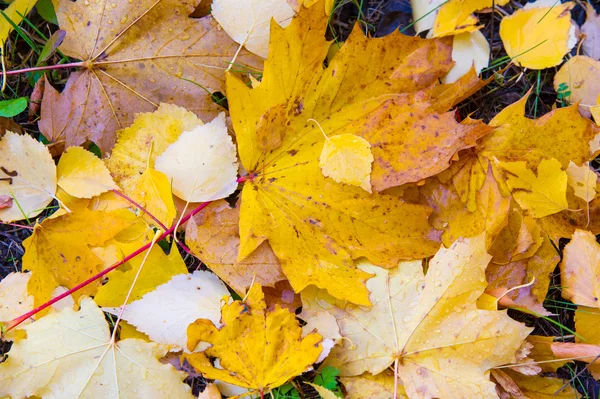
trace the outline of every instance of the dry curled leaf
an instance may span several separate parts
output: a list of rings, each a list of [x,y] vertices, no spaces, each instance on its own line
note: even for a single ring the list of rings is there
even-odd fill
[[[162,101],[192,107],[192,111],[209,120],[216,116],[220,109],[211,99],[211,93],[223,90],[224,74],[238,47],[210,16],[199,19],[189,17],[199,0],[148,0],[112,2],[108,0],[96,1],[53,0],[59,25],[68,34],[59,49],[67,56],[84,61],[85,68],[71,74],[61,95],[48,84],[42,106],[41,132],[52,142],[64,141],[67,146],[79,145],[88,140],[97,143],[104,153],[110,152],[115,141],[115,131],[131,124],[135,113],[151,111]],[[237,57],[237,63],[259,67],[261,63],[243,50]]]

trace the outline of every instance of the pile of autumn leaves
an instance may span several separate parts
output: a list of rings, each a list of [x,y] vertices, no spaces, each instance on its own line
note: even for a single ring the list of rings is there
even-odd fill
[[[230,120],[223,114],[201,121],[194,112],[163,102],[154,112],[138,113],[132,124],[117,131],[114,149],[109,139],[100,142],[111,155],[102,160],[78,145],[93,137],[77,135],[83,121],[97,129],[103,116],[84,107],[53,115],[67,147],[56,166],[48,148],[29,136],[7,132],[0,142],[1,219],[7,223],[36,217],[54,198],[61,207],[38,224],[24,244],[23,273],[11,274],[0,283],[0,319],[10,321],[91,277],[144,246],[151,247],[107,275],[5,334],[13,343],[7,360],[0,364],[0,395],[13,397],[136,397],[192,397],[178,355],[207,379],[216,380],[222,393],[263,395],[320,363],[338,368],[347,398],[536,398],[544,394],[570,398],[576,393],[561,380],[547,375],[573,358],[592,363],[600,352],[600,311],[597,298],[600,290],[600,248],[593,235],[600,232],[600,201],[596,191],[597,177],[587,164],[600,150],[600,129],[574,106],[557,109],[535,121],[524,117],[527,96],[500,112],[488,125],[468,118],[458,123],[453,107],[483,85],[473,69],[450,85],[438,82],[452,67],[452,39],[423,39],[394,34],[381,39],[368,39],[357,29],[323,68],[331,46],[324,38],[328,19],[322,1],[300,11],[285,30],[273,23],[269,53],[261,80],[244,73],[226,73]],[[552,337],[539,337],[497,307],[508,307],[547,316],[543,304],[559,255],[554,246],[560,238],[570,238],[561,262],[562,296],[577,304],[575,343],[553,342]],[[116,65],[71,74],[85,83],[69,83],[63,93],[45,92],[59,102],[76,102],[82,86],[92,98],[103,73],[115,73]],[[109,92],[103,101],[113,101],[106,131],[125,113],[123,92]],[[188,273],[177,245],[205,263],[210,270]],[[156,239],[172,226],[185,232],[185,243]],[[242,193],[235,207],[223,200],[239,189]],[[300,307],[294,292],[301,297],[303,328],[293,312]],[[224,282],[243,299],[233,300]],[[178,221],[194,212],[187,225]],[[334,394],[318,388],[324,399]],[[173,95],[190,95],[174,87]],[[168,13],[161,5],[151,12]],[[110,326],[104,312],[114,315]],[[64,7],[83,7],[70,1]],[[98,62],[111,58],[110,50]]]

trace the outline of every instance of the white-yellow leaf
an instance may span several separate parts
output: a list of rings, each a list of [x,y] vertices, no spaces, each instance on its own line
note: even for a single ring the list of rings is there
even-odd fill
[[[369,142],[361,137],[350,134],[343,134],[330,137],[325,141],[320,157],[319,164],[324,176],[329,177],[339,183],[343,183],[360,187],[370,193],[372,192],[370,178],[374,158],[371,152],[371,146]]]
[[[194,130],[183,132],[175,142],[156,158],[155,169],[163,173],[172,180],[173,192],[176,196],[186,201],[195,202],[210,201],[227,197],[235,191],[238,167],[236,149],[227,130],[224,113],[222,113],[211,122],[197,127]]]
[[[588,163],[578,166],[571,161],[566,171],[569,185],[574,191],[574,195],[588,202],[592,201],[596,195],[596,185],[598,176],[590,167]]]
[[[484,35],[479,31],[460,33],[453,37],[452,59],[455,63],[446,76],[442,78],[443,83],[447,84],[456,82],[460,78],[466,74],[473,66],[478,75],[483,69],[488,66],[490,51],[490,47]]]
[[[270,27],[271,19],[273,19],[281,26],[286,27],[290,22],[294,14],[292,7],[288,4],[286,0],[213,0],[212,7],[212,15],[215,19],[233,40],[242,45],[248,50],[266,59],[268,52]]]
[[[8,131],[0,142],[0,195],[7,195],[13,198],[12,207],[0,209],[0,220],[6,222],[20,220],[37,216],[52,200],[55,195],[57,182],[56,175],[56,166],[47,148],[42,144],[29,135],[21,135]]]

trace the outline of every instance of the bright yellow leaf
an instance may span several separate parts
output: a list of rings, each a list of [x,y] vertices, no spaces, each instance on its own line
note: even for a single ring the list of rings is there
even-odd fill
[[[296,319],[295,314],[284,308],[277,307],[272,311],[267,311],[261,286],[255,283],[249,291],[245,302],[236,301],[222,308],[222,318],[223,326],[219,331],[210,320],[200,319],[188,327],[188,349],[194,349],[199,342],[207,342],[213,345],[204,352],[185,356],[191,365],[206,378],[219,380],[239,386],[258,390],[264,392],[281,385],[296,376],[311,369],[322,350],[320,334],[313,333],[301,339],[301,329]],[[215,368],[207,356],[219,358],[222,369]]]
[[[562,296],[576,304],[591,307],[599,308],[600,288],[600,244],[597,243],[595,235],[590,232],[582,230],[576,230],[571,241],[565,248],[562,261],[560,265],[561,269]]]
[[[4,48],[4,44],[13,29],[12,26],[5,18],[7,18],[16,25],[19,25],[22,20],[22,16],[27,16],[30,10],[34,7],[38,0],[15,0],[3,11],[2,22],[0,25],[0,48]]]
[[[499,166],[509,173],[506,182],[515,199],[521,207],[529,211],[534,218],[541,218],[565,210],[569,207],[566,196],[567,182],[567,173],[561,169],[561,163],[555,159],[548,160],[544,159],[540,163],[537,168],[537,176],[532,170],[528,169],[525,161],[515,162],[500,162]]]
[[[115,270],[109,276],[108,282],[99,288],[95,300],[98,305],[106,307],[119,307],[123,305],[140,267],[142,268],[129,297],[128,303],[140,299],[147,293],[151,292],[159,286],[168,282],[174,275],[187,274],[187,268],[174,244],[167,256],[161,247],[155,244],[150,250],[148,255],[146,251],[132,259],[127,264],[132,267],[127,271]],[[128,244],[121,244],[124,253],[128,254],[142,246],[138,241]]]
[[[335,135],[337,136],[328,137],[324,144],[319,160],[319,164],[324,176],[329,177],[338,182],[360,187],[370,193],[372,192],[370,181],[371,168],[373,160],[370,143],[362,137],[349,134]]]
[[[117,183],[125,193],[131,193],[133,186],[143,172],[149,167],[154,168],[154,163],[157,156],[163,153],[170,144],[174,143],[182,132],[191,130],[203,123],[195,114],[179,106],[162,103],[156,111],[137,114],[132,125],[117,132],[117,142],[110,156],[106,161],[106,165]]]
[[[56,398],[77,397],[86,399],[120,397],[139,399],[153,397],[173,397],[185,399],[192,399],[191,388],[182,381],[186,376],[183,372],[175,370],[172,365],[162,363],[158,360],[167,353],[168,347],[135,339],[128,339],[117,342],[113,341],[103,312],[90,298],[83,298],[79,312],[68,308],[44,317],[24,327],[28,337],[13,343],[8,360],[0,364],[0,396],[8,395],[14,399],[20,399],[35,396],[46,398]]]
[[[77,198],[91,198],[114,189],[118,190],[119,188],[113,180],[103,161],[90,152],[80,147],[70,147],[62,154],[57,167],[57,171],[58,185],[68,194]]]
[[[395,269],[389,271],[364,263],[361,268],[376,275],[367,282],[373,307],[367,308],[348,304],[340,308],[321,301],[322,311],[331,313],[337,318],[343,339],[343,346],[334,347],[324,363],[337,367],[342,376],[360,375],[366,371],[376,375],[397,363],[398,377],[409,397],[434,398],[496,398],[494,385],[489,379],[487,372],[495,366],[514,362],[517,351],[531,330],[510,318],[505,312],[479,310],[475,303],[486,287],[485,270],[490,258],[485,249],[485,234],[474,238],[458,240],[448,249],[443,248],[428,262],[428,274],[424,275],[421,261],[405,262]]]
[[[560,64],[563,58],[573,47],[577,41],[575,34],[576,27],[571,21],[571,15],[570,11],[575,5],[574,1],[561,4],[557,3],[549,7],[536,7],[519,9],[512,15],[505,17],[501,20],[499,33],[507,53],[515,64],[526,68],[537,69],[549,68]]]
[[[23,268],[32,271],[32,276],[28,284],[28,292],[35,297],[35,306],[39,306],[49,300],[54,289],[59,286],[71,288],[96,274],[102,270],[103,261],[91,251],[90,247],[99,247],[122,231],[135,223],[135,215],[125,210],[120,210],[109,212],[84,210],[71,213],[52,219],[45,219],[42,223],[35,226],[34,234],[24,241],[25,254],[23,258]],[[94,294],[100,282],[95,282],[76,292],[76,296]]]
[[[554,77],[554,87],[557,92],[561,86],[566,87],[563,91],[571,93],[563,99],[569,103],[578,103],[579,109],[582,114],[589,118],[595,110],[591,109],[597,104],[597,99],[600,92],[600,81],[596,78],[600,73],[600,62],[589,57],[581,55],[577,55],[569,59],[558,71]]]
[[[598,176],[590,167],[589,163],[585,163],[580,166],[578,166],[571,161],[566,171],[569,185],[574,191],[574,195],[589,203],[596,197],[596,188]]]
[[[12,206],[5,208],[0,208],[0,220],[7,222],[36,217],[52,200],[56,191],[56,166],[47,148],[41,143],[28,134],[21,135],[8,131],[0,141],[0,195],[6,195],[13,199]]]
[[[479,29],[477,25],[479,21],[473,14],[474,12],[495,6],[502,6],[508,3],[509,0],[500,0],[496,1],[490,0],[449,0],[442,4],[438,11],[433,28],[433,35],[437,37],[475,31]]]
[[[170,227],[177,213],[173,199],[171,187],[171,183],[166,175],[150,167],[148,167],[135,183],[131,190],[130,197],[167,227]],[[150,224],[155,224],[157,223],[146,215],[145,220]]]

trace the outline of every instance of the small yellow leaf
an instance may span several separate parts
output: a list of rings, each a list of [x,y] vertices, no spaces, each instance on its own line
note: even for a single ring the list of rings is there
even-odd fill
[[[333,392],[326,388],[313,383],[307,382],[307,384],[314,388],[320,396],[323,399],[340,399]]]
[[[34,308],[34,297],[27,294],[27,285],[32,273],[10,273],[0,281],[0,323],[3,321],[8,321],[20,316]],[[12,330],[2,335],[3,339],[13,340],[16,334],[19,330]],[[31,319],[24,321],[25,324],[29,323]]]
[[[148,167],[135,183],[130,194],[131,198],[140,204],[146,210],[167,227],[170,227],[176,215],[176,211],[171,188],[171,183],[166,175],[150,167]],[[152,219],[146,216],[146,221],[151,224],[157,224]]]
[[[509,0],[450,0],[445,2],[441,2],[435,1],[436,5],[441,3],[442,5],[439,9],[435,22],[433,33],[434,37],[438,37],[476,31],[479,27],[476,24],[480,21],[472,14],[476,11],[495,6],[501,6],[507,4]]]
[[[588,162],[578,167],[575,163],[571,162],[570,163],[566,171],[568,179],[568,185],[574,189],[574,195],[589,203],[591,201],[596,197],[596,187],[598,175],[591,169]]]
[[[498,164],[510,174],[506,182],[514,197],[521,207],[528,210],[534,218],[540,218],[560,212],[568,208],[568,204],[566,196],[567,182],[567,173],[561,169],[560,163],[555,159],[541,161],[537,168],[537,175],[531,170],[527,168],[525,161],[515,162],[501,162]]]
[[[318,333],[313,333],[301,339],[301,329],[294,314],[287,309],[278,307],[272,312],[266,310],[262,288],[259,284],[254,284],[249,291],[245,302],[236,301],[222,308],[222,318],[223,326],[219,331],[210,320],[200,319],[188,327],[188,349],[194,349],[199,342],[207,342],[213,345],[205,351],[184,356],[192,366],[206,378],[219,380],[239,386],[264,391],[280,386],[290,379],[312,368],[322,350],[322,338]],[[219,358],[222,369],[215,368],[207,356]]]
[[[600,244],[597,243],[595,235],[590,232],[582,230],[576,230],[570,243],[566,245],[561,263],[562,296],[576,304],[591,307],[599,308],[600,288]]]
[[[7,131],[0,143],[0,195],[6,195],[13,198],[12,206],[0,209],[0,220],[8,222],[35,217],[52,201],[56,191],[56,166],[47,148],[28,134],[21,135]]]
[[[369,142],[361,137],[350,134],[342,134],[330,137],[325,142],[320,157],[319,164],[324,176],[329,177],[339,183],[343,183],[360,187],[371,194],[372,191],[370,181],[370,176],[374,159],[371,150],[371,146]]]
[[[91,198],[114,189],[118,190],[119,188],[113,180],[103,161],[90,152],[80,147],[69,147],[65,153],[60,158],[57,168],[57,173],[58,185],[68,194],[77,198]]]
[[[468,73],[471,68],[475,68],[475,71],[478,75],[483,69],[488,66],[490,51],[490,47],[484,35],[479,31],[462,33],[454,36],[453,41],[452,59],[455,63],[446,76],[442,78],[442,82],[446,84],[453,83]]]
[[[575,32],[576,27],[572,24],[570,10],[576,5],[572,1],[562,4],[556,4],[550,7],[536,7],[519,9],[512,15],[505,17],[501,20],[499,33],[507,53],[514,63],[525,68],[538,69],[550,68],[561,63],[563,58],[573,47],[576,43]]]
[[[37,0],[15,0],[3,11],[5,15],[1,15],[0,32],[0,48],[4,48],[4,42],[7,40],[10,33],[13,29],[11,24],[7,22],[5,18],[7,18],[11,21],[16,25],[19,25],[22,20],[22,16],[26,16],[29,12],[35,5],[37,2]]]
[[[341,377],[340,380],[346,389],[346,394],[345,399],[388,399],[393,398],[394,392],[394,375],[392,370],[386,370],[374,376],[368,373],[359,376],[349,377]],[[397,399],[406,399],[408,398],[403,387],[398,380],[397,387]]]
[[[600,73],[600,62],[586,56],[576,56],[569,59],[559,70],[554,77],[554,87],[557,92],[561,86],[566,86],[566,92],[571,93],[563,98],[569,103],[575,103],[579,102],[578,107],[583,116],[590,117],[592,114],[592,109],[596,104],[597,99],[600,92],[600,81],[596,78]]]

